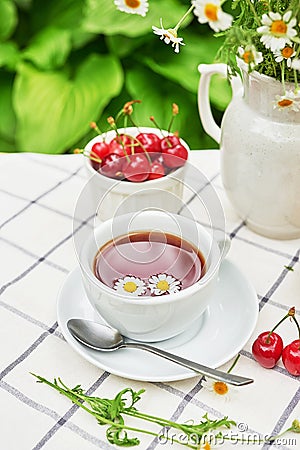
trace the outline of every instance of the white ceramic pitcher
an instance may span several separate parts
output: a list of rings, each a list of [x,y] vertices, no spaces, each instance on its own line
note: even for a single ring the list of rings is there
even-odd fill
[[[214,120],[211,111],[209,99],[209,88],[211,76],[216,73],[227,76],[227,66],[223,64],[216,64],[208,65],[202,64],[197,68],[201,74],[198,95],[199,114],[205,131],[220,144],[221,156],[221,172],[223,184],[229,198],[237,212],[253,231],[271,238],[282,239],[300,238],[300,113],[290,109],[280,110],[274,108],[274,101],[277,95],[282,95],[282,87],[281,83],[270,77],[254,72],[250,74],[243,72],[243,84],[238,77],[232,80],[233,98],[224,114],[220,130]],[[294,90],[294,85],[286,85],[287,90]]]

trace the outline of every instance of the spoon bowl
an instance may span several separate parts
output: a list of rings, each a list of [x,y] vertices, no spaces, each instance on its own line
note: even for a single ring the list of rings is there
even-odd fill
[[[183,366],[196,372],[214,379],[220,381],[238,386],[246,385],[251,383],[255,380],[220,371],[183,358],[160,349],[141,342],[127,342],[119,332],[119,331],[111,327],[92,321],[84,319],[72,318],[67,323],[68,329],[73,337],[82,344],[97,351],[109,352],[124,348],[130,348],[144,350]]]

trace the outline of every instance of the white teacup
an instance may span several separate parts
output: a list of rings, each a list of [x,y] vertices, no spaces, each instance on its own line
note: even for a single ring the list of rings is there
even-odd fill
[[[95,229],[84,243],[79,255],[80,266],[85,290],[91,304],[107,323],[120,331],[123,335],[136,340],[152,342],[168,339],[179,334],[189,328],[194,321],[198,320],[210,303],[216,284],[220,265],[230,246],[230,241],[225,238],[222,242],[217,242],[199,223],[179,215],[157,210],[146,210],[141,212],[118,216],[102,223]],[[190,243],[196,248],[200,250],[205,259],[206,272],[197,282],[179,292],[157,296],[129,297],[102,283],[94,274],[94,260],[99,248],[113,239],[125,234],[141,231],[158,231],[178,236]]]
[[[185,165],[178,168],[167,175],[157,179],[149,180],[142,182],[132,182],[124,180],[120,181],[105,176],[93,169],[90,159],[86,157],[85,162],[86,172],[89,178],[89,183],[90,197],[93,202],[93,206],[100,220],[104,221],[117,215],[121,215],[127,212],[138,211],[146,207],[155,207],[170,211],[176,211],[180,208],[184,182]],[[149,127],[130,127],[118,129],[120,134],[125,133],[136,136],[140,133],[154,133],[160,137],[169,135],[168,131]],[[116,131],[112,130],[92,139],[85,147],[85,151],[89,153],[95,143],[102,139],[106,142],[110,142],[116,135]],[[183,139],[180,139],[182,145],[190,152],[189,146]]]

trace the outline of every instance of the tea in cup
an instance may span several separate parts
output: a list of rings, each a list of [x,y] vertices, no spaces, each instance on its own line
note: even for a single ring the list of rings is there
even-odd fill
[[[156,210],[146,210],[141,212],[122,215],[101,223],[84,243],[79,256],[81,271],[86,294],[93,307],[109,325],[119,330],[123,335],[136,340],[152,342],[168,339],[183,332],[199,319],[211,301],[217,281],[220,263],[229,247],[229,241],[225,239],[219,243],[200,224],[195,221],[180,215]]]

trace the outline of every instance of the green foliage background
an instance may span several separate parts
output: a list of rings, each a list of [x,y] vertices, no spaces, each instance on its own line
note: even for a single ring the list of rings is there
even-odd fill
[[[94,133],[89,128],[90,121],[97,121],[103,130],[109,129],[105,118],[116,113],[127,100],[141,99],[143,104],[135,106],[134,118],[139,125],[152,126],[148,116],[153,115],[162,127],[166,127],[171,115],[171,106],[174,101],[180,106],[180,114],[176,120],[175,127],[192,148],[209,148],[217,146],[204,132],[200,123],[197,107],[197,94],[199,75],[197,69],[198,63],[212,63],[221,43],[220,39],[214,38],[210,29],[200,24],[190,15],[180,33],[186,44],[177,56],[170,46],[165,45],[151,30],[152,25],[159,26],[159,19],[164,18],[164,27],[173,27],[190,5],[189,0],[149,0],[150,8],[146,17],[126,14],[117,10],[112,0],[0,0],[0,151],[5,152],[27,151],[45,153],[63,153],[86,143]],[[226,80],[217,78],[212,81],[211,98],[216,115],[220,118],[231,96]]]

